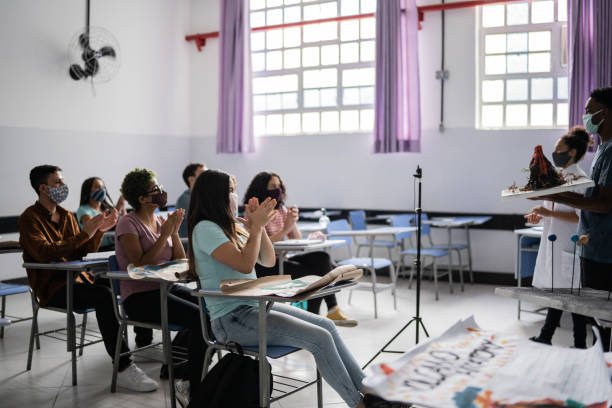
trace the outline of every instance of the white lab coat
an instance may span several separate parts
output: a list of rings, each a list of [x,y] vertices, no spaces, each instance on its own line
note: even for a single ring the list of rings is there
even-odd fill
[[[578,249],[574,258],[574,244],[571,240],[571,236],[577,233],[577,223],[563,221],[552,217],[542,217],[543,231],[534,271],[533,286],[544,289],[549,288],[554,284],[554,288],[578,288],[580,284],[580,265]],[[542,205],[549,210],[580,213],[575,208],[545,200]],[[560,172],[565,175],[572,174],[588,177],[577,164],[573,164]],[[554,234],[558,237],[554,243],[548,240],[549,234]],[[553,266],[554,267],[554,283],[553,281]],[[572,282],[572,272],[575,274]],[[583,191],[576,191],[583,194]]]

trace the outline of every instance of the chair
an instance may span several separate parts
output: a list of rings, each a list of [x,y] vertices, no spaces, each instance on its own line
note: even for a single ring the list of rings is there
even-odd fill
[[[344,265],[351,264],[370,271],[372,276],[372,280],[371,284],[359,282],[354,289],[361,290],[371,290],[374,297],[374,309],[375,319],[378,315],[377,310],[377,293],[387,290],[391,290],[393,295],[394,303],[394,309],[397,310],[396,283],[395,269],[393,263],[390,259],[367,257],[352,257],[351,240],[351,236],[338,236],[334,235],[333,238],[344,242],[337,245],[333,248],[347,247],[349,252],[349,258],[338,262],[339,265]],[[327,232],[334,232],[351,231],[350,226],[345,218],[328,223],[327,228]],[[383,284],[377,282],[376,270],[387,267],[389,268],[391,280],[391,284]],[[349,293],[349,305],[352,297],[352,289]]]
[[[449,250],[445,248],[427,247],[421,247],[421,255],[425,260],[429,259],[431,262],[433,276],[435,288],[435,299],[439,300],[438,278],[447,275],[449,276],[449,289],[451,294],[454,293],[453,286],[452,267],[451,254]],[[401,267],[405,265],[404,260],[405,256],[410,256],[415,259],[417,252],[417,248],[410,248],[402,251],[397,262],[397,270],[401,272]],[[437,260],[443,257],[448,257],[448,271],[440,276],[438,275],[437,266]],[[427,237],[430,244],[433,244],[431,237],[431,227],[428,223],[423,223],[421,229],[421,239],[425,236]],[[414,266],[411,262],[409,282],[409,287],[411,287],[414,273]],[[462,267],[460,265],[460,276],[461,290],[464,290]],[[426,214],[422,214],[422,221],[427,221],[427,217]]]
[[[31,320],[33,317],[22,317],[12,316],[6,315],[6,297],[12,295],[29,292],[29,286],[25,285],[21,285],[4,283],[0,283],[0,297],[2,298],[1,302],[0,315],[0,319],[4,319],[10,321],[12,324],[24,321]],[[0,326],[0,339],[4,338],[4,326]]]
[[[111,393],[116,392],[117,377],[120,357],[148,349],[159,345],[161,343],[156,343],[132,350],[125,353],[121,353],[121,339],[127,337],[127,330],[128,326],[133,326],[162,330],[162,342],[164,358],[164,362],[168,368],[168,374],[170,398],[170,403],[172,408],[176,407],[173,364],[176,355],[178,361],[187,362],[187,352],[183,348],[173,347],[170,341],[170,332],[185,330],[184,326],[167,323],[167,309],[162,307],[162,322],[158,323],[149,323],[132,320],[127,316],[121,302],[119,281],[131,279],[126,271],[119,271],[118,263],[115,255],[111,255],[108,262],[109,270],[108,278],[111,283],[111,287],[113,292],[113,303],[115,314],[119,323],[119,330],[117,336],[115,348],[115,354],[113,362],[113,372],[111,384]]]
[[[197,281],[197,289],[191,293],[198,298],[203,336],[208,347],[205,354],[203,375],[207,375],[212,359],[213,354],[216,350],[219,359],[222,351],[237,353],[236,348],[218,341],[212,332],[210,319],[203,295],[199,293],[200,285]],[[283,382],[275,382],[272,390],[281,395],[274,397],[270,395],[270,404],[316,383],[317,387],[317,408],[323,408],[322,387],[322,381],[318,369],[316,372],[316,380],[310,382],[295,378],[277,375],[276,377],[295,382],[300,385],[294,385]],[[289,346],[281,346],[269,345],[266,349],[266,356],[273,359],[281,358],[300,350],[300,348]],[[242,348],[245,355],[249,355],[257,360],[260,358],[258,346],[243,346]],[[289,391],[281,390],[279,386],[289,387]],[[260,389],[260,393],[264,391]]]
[[[355,210],[349,212],[349,219],[353,230],[367,230],[366,215],[364,210]],[[378,247],[387,248],[389,255],[389,259],[392,259],[392,250],[395,246],[395,242],[386,240],[375,240],[373,244],[374,247]],[[356,237],[354,241],[357,246],[356,256],[359,257],[360,250],[365,247],[370,249],[370,251],[373,249],[369,241],[363,242],[358,242]],[[370,252],[369,256],[373,256]]]
[[[458,260],[458,268],[459,266],[461,277],[463,274],[463,267],[465,266],[469,268],[469,274],[471,283],[475,283],[474,282],[473,272],[469,263],[469,245],[466,243],[451,243],[449,246],[449,243],[438,244],[434,244],[430,234],[428,234],[429,245],[430,244],[429,248],[440,249],[445,249],[456,252]],[[461,259],[461,251],[464,250],[467,252],[468,265],[464,265]],[[427,221],[428,219],[427,214],[422,214],[422,220]],[[449,232],[450,235],[450,229]]]

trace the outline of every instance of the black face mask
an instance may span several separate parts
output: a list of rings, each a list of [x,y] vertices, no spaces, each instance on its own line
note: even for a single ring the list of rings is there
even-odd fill
[[[154,204],[156,204],[161,208],[165,207],[167,203],[167,193],[168,192],[164,191],[163,192],[156,194],[152,196],[152,201],[150,201]]]
[[[567,164],[572,158],[569,154],[569,150],[565,152],[553,152],[552,155],[553,161],[556,167],[565,167]]]

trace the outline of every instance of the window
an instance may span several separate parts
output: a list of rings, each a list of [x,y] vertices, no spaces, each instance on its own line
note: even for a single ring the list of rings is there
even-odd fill
[[[479,69],[477,85],[478,104],[477,115],[477,128],[518,128],[537,127],[544,128],[567,127],[569,123],[567,57],[567,0],[530,0],[479,7]]]
[[[255,135],[283,135],[372,132],[374,119],[375,51],[375,18],[361,18],[269,30],[253,31],[251,37],[254,125]],[[374,13],[377,0],[250,0],[252,28],[345,16]]]

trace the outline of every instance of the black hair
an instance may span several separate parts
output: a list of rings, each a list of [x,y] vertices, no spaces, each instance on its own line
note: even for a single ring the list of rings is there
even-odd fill
[[[91,191],[93,184],[97,179],[101,180],[103,184],[105,184],[103,180],[99,177],[90,177],[83,182],[81,188],[80,201],[80,205],[84,205],[89,203],[89,200],[91,196]],[[107,190],[106,198],[101,204],[101,208],[103,211],[107,209],[111,209],[114,205],[113,201],[109,195]]]
[[[190,164],[186,166],[183,172],[182,177],[185,183],[189,188],[190,186],[188,180],[189,177],[195,176],[195,173],[198,168],[205,168],[205,164],[201,163],[190,163]]]
[[[268,189],[267,187],[269,182],[272,177],[277,177],[280,182],[280,186],[282,194],[279,200],[278,200],[276,208],[280,207],[284,204],[286,197],[286,188],[282,180],[278,174],[270,171],[262,171],[255,176],[248,187],[243,200],[243,204],[247,204],[249,199],[254,197],[258,199],[261,204],[268,196]]]
[[[47,184],[48,177],[49,175],[63,170],[57,166],[51,165],[41,165],[33,168],[30,172],[29,176],[31,185],[37,195],[40,195],[39,188],[40,184]]]
[[[607,108],[612,110],[612,87],[608,87],[604,88],[600,88],[596,89],[591,92],[590,97]]]
[[[192,237],[195,226],[201,221],[205,220],[213,222],[220,227],[228,238],[241,249],[243,245],[237,235],[249,236],[247,232],[236,225],[234,217],[230,210],[229,193],[230,175],[224,172],[216,170],[206,170],[199,175],[194,185],[190,196],[190,200],[188,212],[188,229],[190,272],[192,278],[196,278],[194,263],[193,242]]]
[[[575,149],[576,151],[576,155],[573,162],[578,162],[584,155],[590,142],[590,136],[583,126],[575,126],[570,129],[565,135],[560,138],[568,146],[568,150]]]
[[[126,200],[135,210],[139,210],[141,206],[139,199],[139,197],[147,195],[150,182],[157,176],[153,171],[146,169],[139,169],[137,168],[130,172],[125,176],[121,186],[121,192]]]

